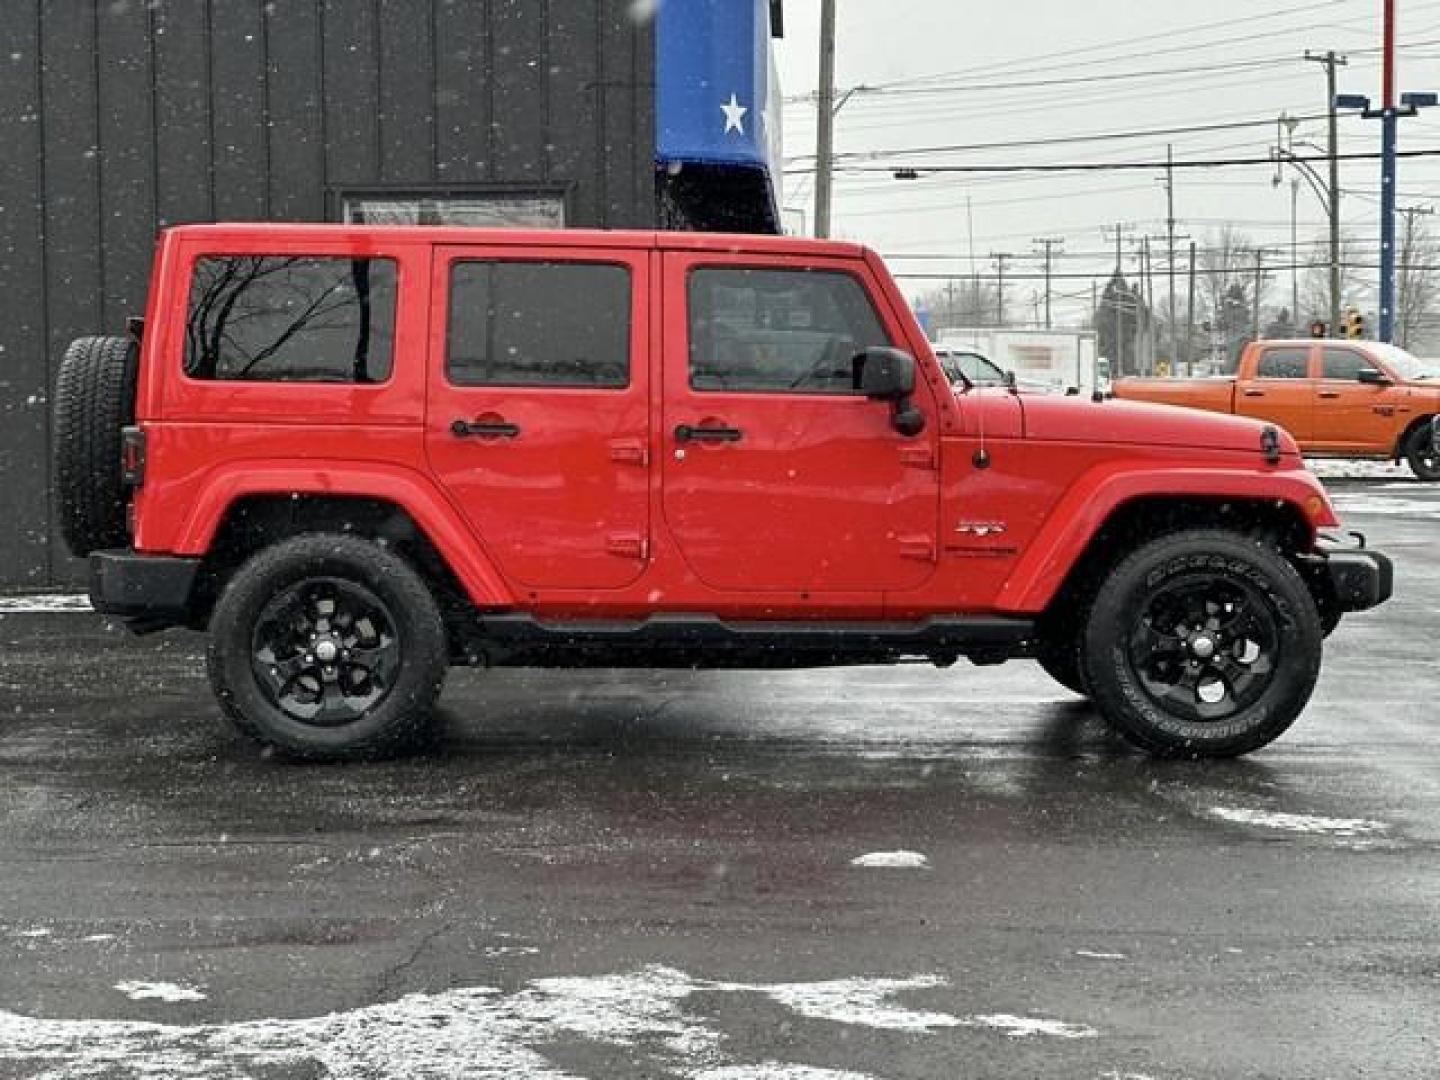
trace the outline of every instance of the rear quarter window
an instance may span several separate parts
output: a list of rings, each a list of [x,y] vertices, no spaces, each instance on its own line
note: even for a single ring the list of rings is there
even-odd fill
[[[208,381],[339,383],[378,383],[389,379],[393,363],[397,269],[391,259],[318,256],[227,255],[199,257],[194,268],[187,316],[184,370],[193,379]]]

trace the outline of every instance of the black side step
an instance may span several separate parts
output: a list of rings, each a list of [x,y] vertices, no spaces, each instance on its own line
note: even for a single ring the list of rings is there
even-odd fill
[[[567,666],[805,667],[863,663],[891,663],[906,660],[952,661],[964,655],[985,663],[1027,654],[1027,645],[1034,635],[1034,620],[999,616],[929,619],[917,622],[833,621],[729,621],[708,615],[659,615],[636,621],[546,621],[522,614],[477,616],[470,638],[470,651],[495,664],[533,664]]]

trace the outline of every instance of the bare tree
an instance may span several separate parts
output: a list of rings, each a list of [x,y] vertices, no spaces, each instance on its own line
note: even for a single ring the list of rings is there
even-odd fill
[[[1252,338],[1256,333],[1254,313],[1263,302],[1270,276],[1262,271],[1257,282],[1256,267],[1257,244],[1249,237],[1228,223],[1210,236],[1201,255],[1199,288],[1201,309],[1222,344],[1227,358],[1233,362],[1244,342]],[[1260,295],[1256,297],[1257,283]]]
[[[1440,314],[1440,245],[1425,221],[1416,221],[1417,214],[1407,212],[1400,245],[1397,275],[1396,343],[1403,348],[1429,352],[1440,334],[1437,318]]]
[[[996,324],[998,301],[996,286],[977,277],[966,277],[951,280],[917,297],[917,307],[929,311],[935,329],[951,327],[959,328],[988,327]]]
[[[1329,323],[1331,311],[1330,278],[1330,248],[1328,238],[1316,241],[1301,257],[1307,265],[1301,280],[1299,324],[1306,327],[1314,321]],[[1358,242],[1352,234],[1342,234],[1339,249],[1340,261],[1341,311],[1360,306],[1361,298],[1368,286],[1358,265]],[[1330,336],[1339,336],[1340,328],[1329,327]]]

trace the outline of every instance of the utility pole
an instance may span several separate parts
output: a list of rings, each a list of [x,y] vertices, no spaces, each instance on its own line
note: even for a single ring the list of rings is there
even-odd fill
[[[818,238],[830,237],[833,173],[833,140],[835,109],[835,40],[836,0],[822,0],[820,38],[820,78],[817,109],[817,165],[815,199],[815,233]]]
[[[1155,362],[1155,341],[1153,311],[1153,266],[1149,234],[1141,238],[1141,297],[1144,309],[1142,313],[1137,311],[1137,326],[1141,325],[1140,320],[1142,314],[1147,348],[1145,360],[1146,373],[1153,375]]]
[[[989,255],[997,268],[997,325],[1003,327],[1005,323],[1005,304],[1004,299],[1005,271],[1007,262],[1015,257],[1011,252],[993,252]]]
[[[1320,55],[1307,50],[1303,59],[1322,64],[1326,69],[1327,89],[1329,183],[1330,305],[1329,333],[1334,337],[1338,332],[1341,315],[1340,235],[1341,213],[1341,192],[1339,178],[1338,135],[1337,67],[1348,66],[1348,59],[1331,49]]]
[[[1196,286],[1196,265],[1197,247],[1196,242],[1192,240],[1189,246],[1189,269],[1186,342],[1185,349],[1187,368],[1193,372],[1193,345],[1194,317]]]
[[[1122,302],[1120,288],[1123,283],[1122,269],[1123,265],[1123,246],[1125,235],[1133,229],[1123,222],[1117,222],[1114,230],[1115,250],[1116,255],[1113,281],[1115,288],[1113,318],[1116,356],[1111,358],[1113,375],[1118,376],[1124,372],[1124,344]]]
[[[1052,264],[1054,248],[1058,246],[1063,246],[1064,240],[1059,238],[1048,237],[1034,239],[1033,243],[1043,247],[1044,273],[1045,284],[1044,289],[1044,325],[1047,330],[1052,329]]]
[[[1263,277],[1263,270],[1264,248],[1257,247],[1254,252],[1255,258],[1254,281],[1252,303],[1252,340],[1259,340],[1261,336],[1260,312],[1261,304],[1261,293]]]
[[[1168,304],[1168,322],[1170,341],[1170,363],[1178,365],[1178,330],[1176,324],[1176,300],[1175,259],[1176,227],[1174,189],[1173,144],[1167,144],[1166,173],[1168,258],[1167,265],[1169,291]]]

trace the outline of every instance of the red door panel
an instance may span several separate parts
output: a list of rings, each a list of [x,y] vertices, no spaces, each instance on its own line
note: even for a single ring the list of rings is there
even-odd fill
[[[436,476],[464,514],[505,577],[534,589],[618,589],[638,579],[649,557],[649,372],[645,314],[648,295],[648,264],[645,252],[525,249],[523,257],[505,248],[442,247],[435,256],[426,434],[428,460]],[[620,296],[612,316],[629,324],[619,357],[577,354],[576,338],[586,326],[574,290],[558,304],[533,284],[473,295],[458,283],[452,292],[452,270],[466,276],[492,261],[495,265],[584,263],[628,271],[628,297]],[[459,385],[447,366],[452,306],[483,303],[488,295],[493,322],[518,321],[523,350],[507,343],[505,328],[493,330],[487,340],[499,365],[520,351],[563,350],[558,369],[604,363],[609,386],[599,388],[558,385]],[[521,355],[514,372],[491,366],[500,378],[528,378]]]
[[[851,395],[776,388],[763,392],[693,388],[687,286],[692,270],[728,265],[721,259],[667,253],[664,272],[663,506],[666,525],[689,568],[707,585],[724,591],[875,592],[918,587],[935,572],[939,486],[936,409],[922,380],[916,402],[928,418],[925,433],[909,439],[892,429],[889,405]],[[779,363],[788,327],[782,326],[767,339],[765,332],[749,332],[750,342],[728,328],[696,351],[702,365],[716,355],[748,350],[734,368]],[[745,268],[795,269],[793,261],[746,257]],[[852,273],[856,268],[844,262],[830,268],[820,260],[810,269]],[[883,326],[891,341],[902,341],[896,326]],[[837,362],[848,364],[851,351],[842,344]]]

